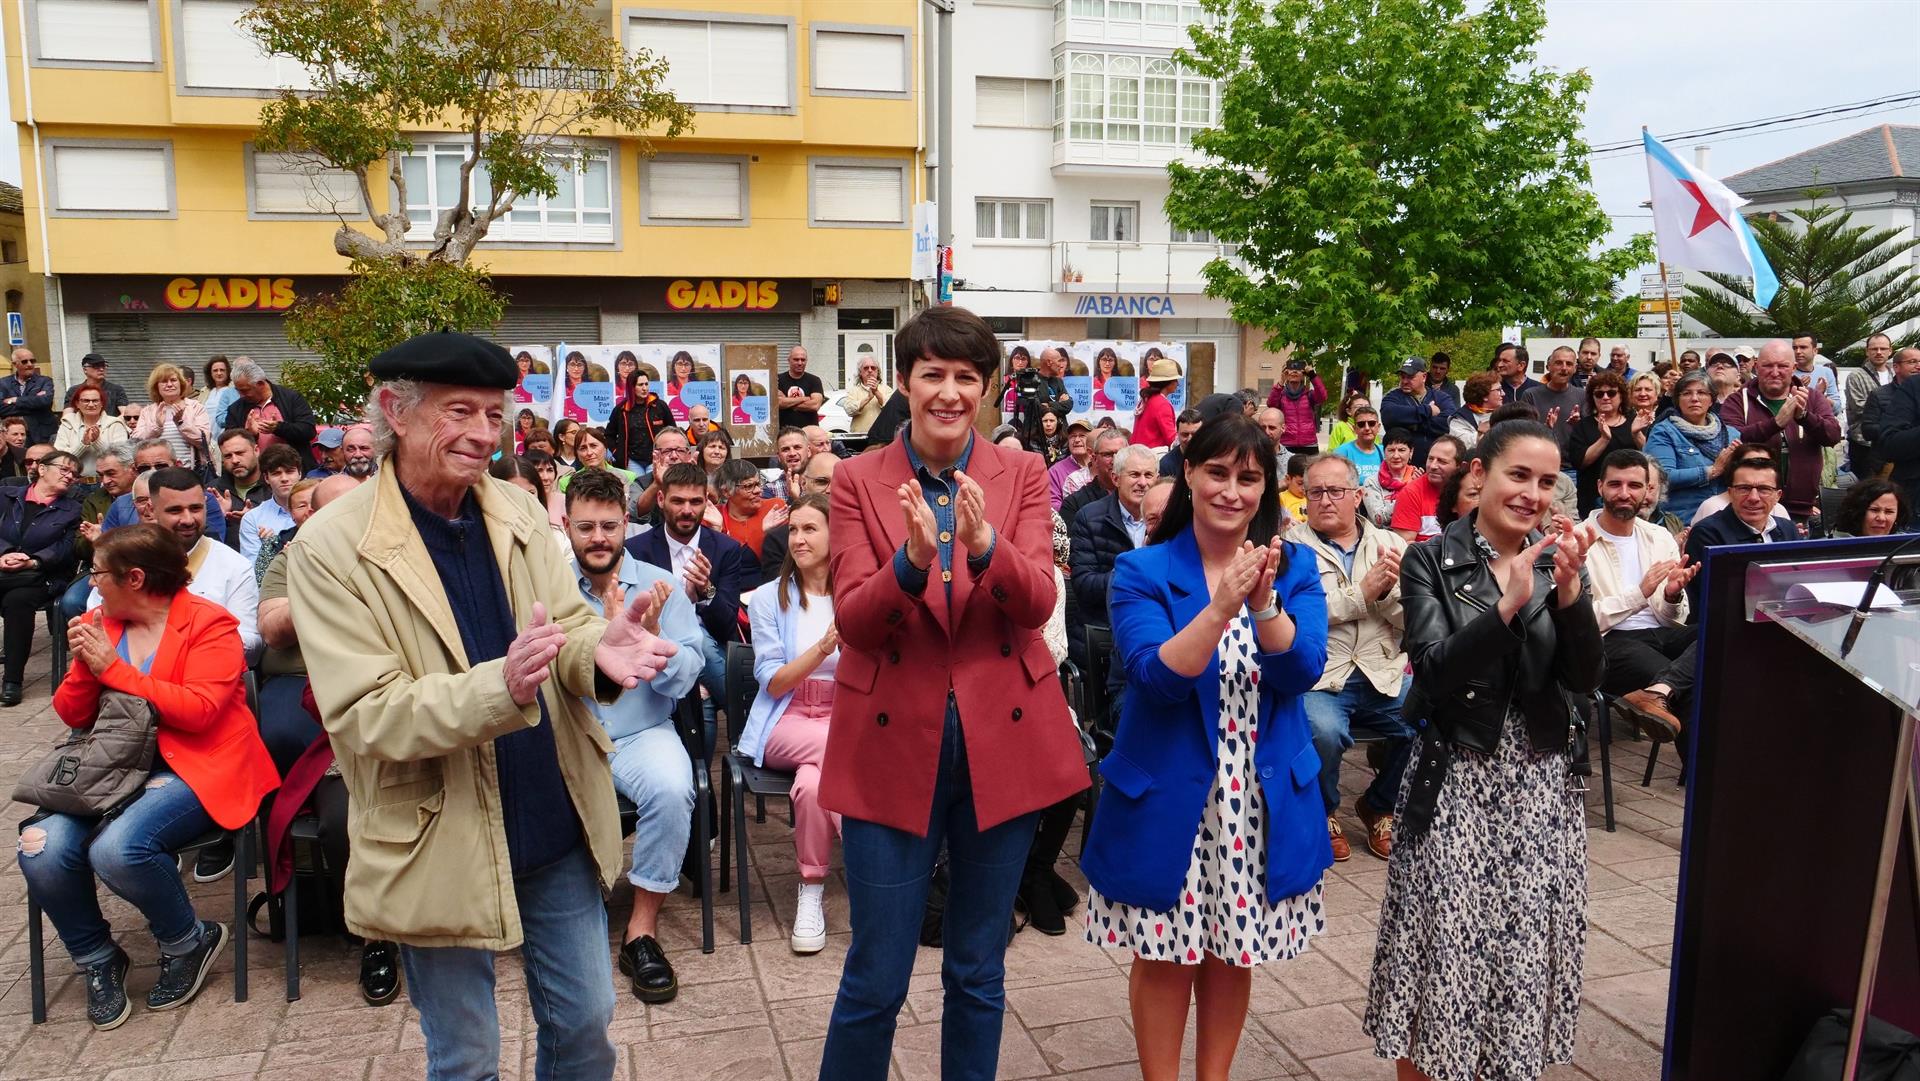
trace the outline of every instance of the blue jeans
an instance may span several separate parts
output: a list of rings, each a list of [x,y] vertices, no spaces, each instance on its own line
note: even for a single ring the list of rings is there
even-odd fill
[[[615,1068],[615,1051],[606,1033],[613,1017],[614,999],[606,915],[597,874],[588,846],[583,842],[559,862],[513,880],[524,936],[522,951],[529,1000],[538,1027],[536,1081],[607,1080]],[[409,999],[420,1015],[428,1053],[429,1081],[478,1081],[499,1076],[500,1028],[496,1009],[494,953],[484,949],[402,947]]]
[[[1377,813],[1391,815],[1411,750],[1412,728],[1403,720],[1402,711],[1411,677],[1403,677],[1399,694],[1391,697],[1376,690],[1365,674],[1356,668],[1340,691],[1311,691],[1302,696],[1315,747],[1321,759],[1320,789],[1326,812],[1331,815],[1340,802],[1338,786],[1342,753],[1355,744],[1355,730],[1388,740],[1387,762],[1361,798]]]
[[[616,739],[610,765],[615,789],[637,807],[629,881],[637,888],[655,893],[670,893],[677,887],[691,829],[695,790],[691,765],[671,718],[663,718],[659,725]]]
[[[173,849],[213,829],[214,824],[189,786],[173,773],[155,772],[138,798],[94,835],[97,819],[54,814],[22,828],[18,860],[30,894],[48,915],[73,961],[82,967],[110,959],[115,951],[112,930],[99,907],[95,878],[142,913],[163,954],[173,957],[188,953],[200,945],[201,926],[181,879]]]
[[[820,1066],[821,1081],[879,1081],[888,1075],[897,1014],[906,997],[933,867],[943,842],[949,854],[950,882],[943,933],[942,1077],[945,1081],[990,1080],[996,1075],[1005,1002],[1003,979],[1013,900],[1035,833],[1038,811],[983,831],[976,825],[967,756],[957,713],[950,697],[926,837],[848,816],[843,823],[842,841],[852,934]]]
[[[72,583],[61,595],[61,610],[64,620],[69,620],[85,613],[92,586],[91,579],[83,576]]]

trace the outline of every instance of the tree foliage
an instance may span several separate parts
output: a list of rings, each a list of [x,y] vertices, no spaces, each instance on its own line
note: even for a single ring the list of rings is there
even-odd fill
[[[1853,211],[1819,201],[1829,192],[1816,188],[1805,191],[1808,205],[1783,216],[1753,215],[1747,219],[1781,286],[1765,310],[1755,304],[1751,280],[1717,273],[1707,273],[1714,286],[1690,286],[1685,311],[1719,335],[1751,338],[1811,332],[1830,356],[1843,357],[1862,347],[1869,335],[1920,317],[1920,280],[1914,275],[1909,254],[1920,242],[1920,235],[1900,240],[1900,229],[1855,225]],[[1920,333],[1911,333],[1895,347],[1920,343]]]
[[[1205,269],[1209,293],[1227,299],[1237,320],[1271,330],[1270,348],[1292,341],[1312,355],[1340,354],[1378,375],[1425,336],[1463,325],[1549,324],[1610,297],[1614,281],[1651,256],[1644,237],[1613,250],[1597,251],[1611,224],[1592,193],[1580,128],[1588,75],[1534,68],[1535,45],[1544,27],[1543,0],[1488,0],[1469,16],[1467,0],[1206,0],[1212,24],[1195,27],[1182,63],[1221,82],[1221,125],[1196,137],[1199,163],[1171,165],[1170,220],[1239,245],[1238,261],[1216,260]]]
[[[613,132],[642,141],[649,130],[672,138],[687,128],[692,112],[661,87],[666,62],[643,51],[630,55],[592,0],[257,0],[242,23],[265,51],[298,59],[315,73],[312,92],[286,90],[263,107],[258,142],[262,150],[294,152],[316,165],[346,170],[356,176],[371,233],[342,218],[333,247],[350,259],[464,263],[491,226],[522,196],[557,194],[556,165],[578,135]],[[407,184],[399,156],[416,131],[452,132],[470,148],[458,179],[473,198],[439,214],[429,245],[408,245]],[[380,180],[391,182],[387,201],[372,198]]]
[[[297,302],[285,317],[285,332],[290,342],[319,354],[318,361],[288,361],[282,370],[285,382],[301,393],[322,417],[342,418],[356,415],[367,394],[366,367],[372,356],[415,335],[444,329],[478,331],[493,326],[505,311],[504,299],[490,286],[485,269],[438,260],[409,263],[377,259],[354,261],[350,281],[336,294]]]

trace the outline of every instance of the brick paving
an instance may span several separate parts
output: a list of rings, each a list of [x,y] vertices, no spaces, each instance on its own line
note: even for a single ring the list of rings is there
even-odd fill
[[[104,908],[136,962],[129,983],[137,1011],[118,1031],[94,1032],[84,1019],[84,991],[51,937],[49,1023],[29,1024],[24,883],[10,859],[0,878],[0,1079],[58,1078],[157,1081],[244,1078],[277,1081],[368,1081],[423,1077],[425,1055],[416,1017],[404,1001],[369,1009],[358,998],[356,953],[333,939],[309,938],[303,945],[303,998],[284,1002],[281,947],[255,937],[250,951],[251,1000],[231,1001],[231,948],[197,1001],[174,1013],[149,1013],[140,1006],[156,972],[154,946],[130,907],[107,894]],[[817,956],[796,958],[785,943],[798,878],[783,816],[772,814],[752,827],[755,942],[740,945],[735,895],[718,896],[716,952],[699,953],[700,903],[682,893],[667,901],[661,934],[680,974],[682,993],[666,1006],[644,1006],[621,989],[614,1027],[619,1079],[766,1079],[814,1077],[848,936],[844,887],[836,875],[828,890],[829,945]],[[1675,905],[1682,799],[1669,750],[1648,789],[1638,786],[1648,744],[1623,741],[1615,746],[1618,833],[1601,830],[1597,779],[1590,795],[1591,922],[1577,1060],[1546,1075],[1558,1081],[1644,1081],[1658,1076]],[[1256,970],[1251,1014],[1234,1070],[1235,1078],[1389,1079],[1392,1064],[1375,1058],[1359,1026],[1386,866],[1364,850],[1351,799],[1368,775],[1358,751],[1343,776],[1350,788],[1344,818],[1356,855],[1327,876],[1328,933],[1297,961]],[[1026,930],[1010,946],[1000,1077],[1137,1078],[1127,1003],[1126,958],[1085,945],[1077,933],[1051,939]],[[922,949],[896,1042],[893,1076],[903,1081],[938,1077],[940,1000],[939,952]],[[0,716],[0,791],[9,791],[22,765],[43,753],[60,728],[49,707],[44,635],[28,672],[27,701]],[[499,966],[503,1078],[532,1078],[535,1033],[516,957]],[[204,917],[226,919],[232,883],[189,886]],[[624,884],[614,898],[611,928],[623,927],[628,901]],[[22,808],[6,810],[9,847]],[[1080,884],[1079,868],[1067,859],[1061,872]]]

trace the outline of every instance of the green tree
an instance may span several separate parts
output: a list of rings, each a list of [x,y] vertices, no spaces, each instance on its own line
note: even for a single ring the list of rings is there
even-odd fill
[[[1205,0],[1214,23],[1193,28],[1182,62],[1221,84],[1221,125],[1196,137],[1197,164],[1173,164],[1167,210],[1173,222],[1239,245],[1237,260],[1216,260],[1204,270],[1210,294],[1227,299],[1237,320],[1271,330],[1270,348],[1293,342],[1311,354],[1338,353],[1378,375],[1420,340],[1465,325],[1545,324],[1611,296],[1612,283],[1651,256],[1644,237],[1612,250],[1599,250],[1611,224],[1592,193],[1580,127],[1589,78],[1583,71],[1561,74],[1532,65],[1545,20],[1541,0],[1491,0],[1469,16],[1466,0]]]
[[[368,233],[343,218],[332,240],[337,253],[352,259],[465,262],[490,229],[522,196],[554,196],[560,190],[557,170],[570,169],[579,136],[616,131],[650,151],[646,132],[681,135],[692,113],[661,86],[667,63],[641,50],[629,54],[590,0],[259,0],[242,22],[263,49],[301,61],[314,73],[312,91],[286,90],[263,106],[257,141],[262,150],[293,152],[315,166],[345,170],[358,182]],[[466,197],[439,214],[427,243],[409,242],[408,179],[400,158],[418,131],[452,132],[468,149],[457,178]],[[381,179],[390,198],[374,200]]]
[[[411,263],[379,259],[354,261],[350,279],[338,294],[299,301],[287,314],[284,327],[289,341],[319,355],[318,361],[288,361],[282,377],[308,400],[319,415],[340,420],[355,415],[368,390],[363,374],[368,361],[381,350],[413,336],[446,328],[471,330],[489,327],[499,320],[505,308],[504,299],[490,287],[485,269],[442,261]]]
[[[1900,230],[1855,224],[1852,210],[1819,202],[1829,191],[1816,188],[1805,191],[1808,205],[1787,215],[1751,215],[1747,219],[1781,286],[1765,310],[1756,305],[1750,280],[1708,272],[1712,286],[1690,286],[1684,310],[1719,336],[1759,337],[1811,332],[1831,357],[1856,355],[1869,335],[1920,317],[1920,281],[1913,272],[1909,254],[1920,241],[1920,236],[1899,239]],[[1896,347],[1920,343],[1920,333],[1909,333]]]

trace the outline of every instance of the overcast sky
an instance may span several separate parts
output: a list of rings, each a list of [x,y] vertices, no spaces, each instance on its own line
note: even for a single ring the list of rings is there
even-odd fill
[[[1916,45],[1920,43],[1920,0],[1548,0],[1549,25],[1540,47],[1540,63],[1560,69],[1587,68],[1595,81],[1588,99],[1586,133],[1594,146],[1636,139],[1643,123],[1659,134],[1717,126],[1920,90]],[[1696,143],[1711,144],[1710,173],[1725,176],[1880,123],[1920,124],[1920,102],[1895,111],[1842,117],[1802,126],[1674,142],[1674,149],[1691,162]],[[1651,229],[1651,221],[1638,205],[1647,195],[1644,160],[1637,152],[1595,158],[1592,177],[1603,208],[1614,215],[1618,236]],[[19,181],[21,166],[18,139],[0,139],[0,178]]]

